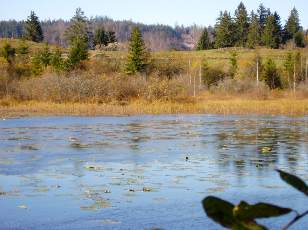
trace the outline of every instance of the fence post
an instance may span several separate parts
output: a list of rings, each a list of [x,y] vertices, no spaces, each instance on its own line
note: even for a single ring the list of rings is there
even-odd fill
[[[199,72],[199,87],[201,90],[202,84],[202,64],[200,61]]]
[[[188,70],[189,78],[190,86],[192,84],[191,73],[191,61],[189,58],[189,65]]]
[[[308,73],[308,60],[306,56],[306,63],[305,74],[305,78],[306,84],[308,79],[307,80],[308,75],[307,77]]]

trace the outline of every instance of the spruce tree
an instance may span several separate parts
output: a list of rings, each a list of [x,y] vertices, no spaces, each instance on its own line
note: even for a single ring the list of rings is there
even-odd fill
[[[260,27],[257,15],[252,12],[251,15],[251,22],[249,28],[247,40],[247,47],[252,49],[253,48],[254,48],[260,44]]]
[[[266,23],[262,36],[262,42],[266,47],[271,48],[279,48],[281,37],[281,32],[280,19],[278,15],[279,14],[275,14],[271,15],[267,18]]]
[[[298,47],[302,47],[301,48],[305,47],[305,36],[303,32],[301,31],[299,31],[295,33],[294,38],[295,45]]]
[[[224,13],[220,12],[220,16],[217,20],[217,22],[215,26],[215,48],[219,48],[230,47],[234,46],[235,37],[234,24],[229,12],[225,11]]]
[[[273,48],[279,48],[280,45],[283,41],[283,32],[281,24],[281,20],[279,14],[275,11],[273,15],[274,17],[274,42],[275,44]]]
[[[113,31],[107,31],[106,34],[107,38],[107,42],[108,44],[107,45],[111,43],[115,43],[117,40],[115,34],[115,32]]]
[[[31,11],[30,15],[25,23],[25,36],[24,34],[25,39],[36,42],[42,42],[44,38],[43,35],[42,29],[38,18],[34,12],[35,11]]]
[[[88,35],[88,28],[87,19],[84,13],[81,9],[82,8],[77,8],[74,16],[71,20],[70,25],[66,30],[64,35],[65,35],[66,40],[71,44],[75,42],[73,41],[77,39],[79,40],[83,40],[87,43],[89,42]]]
[[[272,59],[267,59],[264,65],[262,76],[262,78],[270,88],[271,89],[281,88],[281,82],[277,67],[275,63]]]
[[[236,45],[244,47],[247,41],[247,36],[249,25],[248,20],[248,16],[246,8],[242,1],[240,3],[236,11],[235,12],[235,21],[236,39]]]
[[[138,27],[135,27],[132,31],[130,40],[129,49],[128,59],[126,65],[126,70],[127,74],[133,74],[137,72],[141,72],[144,71],[148,63],[148,61],[149,53],[147,52],[145,44],[143,40],[142,35]]]
[[[285,41],[292,39],[294,39],[295,34],[299,31],[301,27],[300,26],[299,16],[298,12],[296,8],[293,8],[291,11],[290,15],[286,23],[284,30],[285,31],[284,38]]]
[[[96,30],[95,29],[94,37],[94,41],[95,45],[99,45],[99,47],[100,49],[103,44],[103,46],[107,46],[108,44],[108,38],[106,33],[104,29],[105,28],[100,28]]]
[[[67,67],[70,69],[74,68],[77,65],[82,61],[88,59],[88,47],[87,43],[84,38],[80,37],[78,37],[74,39],[72,44],[70,50],[67,62]]]
[[[204,28],[204,29],[198,42],[196,48],[196,50],[206,50],[211,48],[211,42],[210,44],[209,34],[207,28]]]

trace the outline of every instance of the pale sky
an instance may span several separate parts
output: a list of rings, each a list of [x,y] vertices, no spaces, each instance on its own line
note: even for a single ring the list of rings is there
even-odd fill
[[[50,1],[44,0],[0,0],[0,20],[14,19],[19,20],[26,19],[32,9],[34,10],[41,20],[48,19],[70,19],[73,15],[76,8],[81,7],[87,16],[107,16],[113,19],[123,20],[124,19],[147,24],[167,24],[173,26],[176,24],[181,25],[190,25],[194,24],[201,25],[214,25],[220,10],[227,10],[233,13],[240,1],[238,0],[146,0],[54,0]],[[288,16],[290,11],[294,6],[298,9],[302,26],[308,29],[308,4],[307,0],[263,0],[265,6],[271,8],[272,11],[278,11],[282,19],[283,25]],[[244,3],[249,11],[256,10],[261,1],[243,0]]]

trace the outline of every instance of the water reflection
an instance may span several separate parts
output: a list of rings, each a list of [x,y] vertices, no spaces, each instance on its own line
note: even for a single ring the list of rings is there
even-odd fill
[[[308,137],[307,118],[216,116],[144,116],[140,117],[74,118],[40,118],[7,120],[0,122],[0,211],[7,210],[5,215],[0,216],[4,228],[11,226],[15,228],[38,228],[55,224],[58,229],[85,227],[90,228],[150,228],[156,226],[155,221],[165,228],[185,228],[203,229],[205,225],[210,229],[217,229],[203,215],[199,202],[206,194],[218,194],[231,199],[245,199],[245,193],[254,194],[253,201],[261,199],[281,200],[281,196],[292,196],[295,200],[300,198],[277,180],[277,176],[274,172],[275,168],[285,169],[308,179]],[[23,205],[28,207],[26,217],[17,207]],[[54,216],[52,222],[43,213],[47,211]],[[299,201],[295,206],[301,210],[303,204]],[[36,227],[32,225],[34,217],[37,221]]]

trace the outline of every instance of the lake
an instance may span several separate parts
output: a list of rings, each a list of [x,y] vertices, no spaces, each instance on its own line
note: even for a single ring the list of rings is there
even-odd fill
[[[221,227],[206,217],[201,204],[202,199],[209,195],[217,196],[235,203],[245,200],[250,203],[269,202],[303,212],[308,205],[306,197],[281,181],[274,169],[278,168],[293,173],[308,181],[308,117],[301,118],[249,116],[197,115],[169,115],[165,116],[97,117],[54,117],[9,119],[0,121],[0,229],[221,229]],[[259,221],[272,229],[278,229],[289,221],[295,214],[290,214],[283,217]],[[303,229],[308,226],[308,217],[298,223],[291,229]]]

